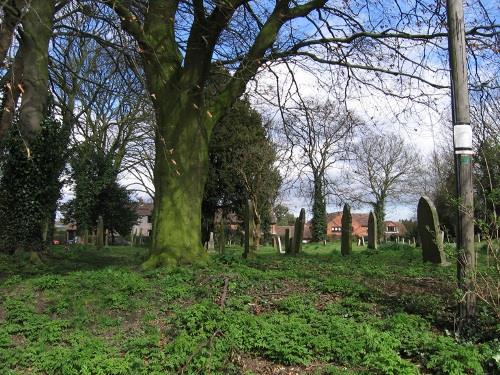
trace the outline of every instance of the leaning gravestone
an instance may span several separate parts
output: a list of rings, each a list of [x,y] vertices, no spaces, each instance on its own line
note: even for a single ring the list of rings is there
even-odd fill
[[[419,201],[417,211],[418,230],[422,249],[423,261],[438,264],[447,265],[446,256],[443,249],[443,243],[440,229],[439,228],[439,223],[437,211],[432,201],[427,196],[422,196]]]
[[[277,248],[279,254],[285,253],[285,252],[282,247],[281,238],[279,235],[275,234],[274,233],[273,238],[276,244],[276,248]]]
[[[341,240],[341,253],[344,257],[350,254],[352,250],[352,217],[349,205],[345,203],[343,213],[341,221],[342,225]]]
[[[296,220],[295,224],[293,241],[292,252],[293,254],[297,254],[301,251],[304,231],[305,219],[305,210],[303,207],[300,212],[299,216]]]
[[[371,210],[369,214],[368,225],[368,248],[371,249],[377,249],[378,245],[377,236],[377,219],[375,215]]]

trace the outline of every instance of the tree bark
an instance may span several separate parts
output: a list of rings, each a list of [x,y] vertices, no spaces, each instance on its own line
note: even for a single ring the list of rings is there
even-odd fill
[[[379,241],[380,241],[385,238],[384,237],[385,227],[384,219],[385,221],[385,202],[383,201],[378,201],[377,203],[373,205],[375,216],[376,214],[377,222],[377,232]]]
[[[55,1],[34,1],[30,3],[29,8],[22,20],[22,29],[19,49],[17,53],[13,64],[2,81],[5,98],[0,123],[0,140],[4,137],[13,119],[18,99],[21,95],[21,104],[19,110],[19,128],[29,151],[29,145],[36,137],[41,129],[41,123],[45,115],[48,95],[48,48],[53,30],[53,19],[55,11]]]
[[[208,171],[208,136],[205,125],[199,115],[194,109],[194,102],[188,98],[181,100],[170,95],[161,101],[166,104],[157,114],[158,126],[156,140],[155,185],[155,202],[153,236],[150,257],[144,264],[145,269],[160,266],[175,266],[179,264],[203,261],[207,255],[201,245],[201,209],[204,186]]]
[[[48,50],[49,42],[52,36],[53,28],[53,18],[55,10],[55,4],[53,0],[48,1],[35,1],[31,3],[30,9],[22,21],[23,27],[23,32],[21,38],[21,43],[25,48],[22,85],[23,89],[19,120],[20,130],[23,136],[28,142],[34,139],[38,134],[41,128],[41,123],[45,115],[48,95]]]
[[[2,66],[3,62],[12,43],[13,35],[16,28],[19,22],[20,18],[20,13],[15,0],[11,0],[6,2],[2,7],[4,14],[4,18],[2,24],[0,24],[0,66]]]

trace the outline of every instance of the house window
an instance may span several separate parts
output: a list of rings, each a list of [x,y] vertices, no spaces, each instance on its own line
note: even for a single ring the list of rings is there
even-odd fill
[[[151,216],[147,216],[146,221],[146,223],[152,223],[152,216],[150,215]]]
[[[394,226],[387,226],[387,232],[396,232],[396,227]]]

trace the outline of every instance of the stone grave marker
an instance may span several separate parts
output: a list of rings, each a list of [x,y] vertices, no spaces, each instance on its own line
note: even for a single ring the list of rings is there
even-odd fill
[[[371,249],[377,249],[378,247],[377,234],[377,220],[376,215],[371,210],[369,214],[368,225],[368,248]]]
[[[422,251],[423,261],[444,265],[448,264],[446,258],[443,247],[443,234],[439,227],[438,215],[435,207],[432,201],[427,196],[422,196],[419,201],[417,209],[417,222]]]
[[[293,254],[297,254],[301,251],[304,231],[305,219],[305,210],[303,207],[300,212],[299,216],[296,220],[295,224],[292,251]]]
[[[350,207],[347,203],[344,206],[341,222],[342,226],[341,239],[341,255],[345,256],[349,255],[352,251],[352,216],[350,211]]]

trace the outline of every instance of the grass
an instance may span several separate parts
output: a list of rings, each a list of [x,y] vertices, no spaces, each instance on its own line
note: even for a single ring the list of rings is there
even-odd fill
[[[146,256],[146,249],[115,246],[98,252],[90,248],[73,247],[69,252],[58,246],[45,258],[43,267],[35,267],[4,256],[0,258],[0,374],[209,374],[305,373],[318,374],[471,374],[496,373],[500,359],[499,326],[485,306],[481,306],[477,326],[468,337],[457,340],[453,334],[456,305],[455,268],[422,264],[419,250],[405,245],[388,245],[375,252],[357,248],[350,257],[340,257],[338,244],[326,246],[312,244],[304,246],[304,253],[295,257],[279,255],[271,248],[262,248],[255,260],[242,260],[240,248],[229,248],[224,256],[214,255],[209,265],[142,272],[139,266]]]

